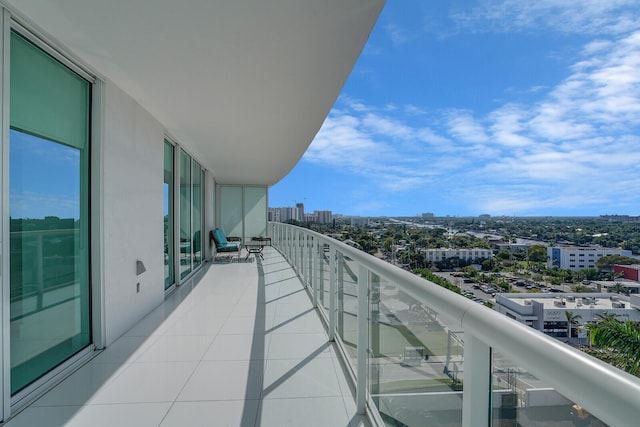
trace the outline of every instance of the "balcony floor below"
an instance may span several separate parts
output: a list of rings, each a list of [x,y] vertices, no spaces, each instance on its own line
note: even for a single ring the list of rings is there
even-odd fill
[[[356,413],[354,400],[336,353],[306,291],[290,266],[275,249],[266,246],[263,261],[252,256],[245,262],[244,255],[227,264],[207,264],[194,279],[171,294],[164,303],[89,362],[7,423],[7,427],[38,426],[214,426],[368,426],[368,421]]]

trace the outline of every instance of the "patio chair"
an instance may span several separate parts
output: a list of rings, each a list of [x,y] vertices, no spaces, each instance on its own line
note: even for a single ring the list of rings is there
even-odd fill
[[[237,237],[227,237],[221,229],[217,228],[210,231],[210,245],[212,241],[215,243],[215,252],[214,260],[222,253],[229,253],[232,260],[233,255],[233,251],[240,255],[241,247],[241,238]]]

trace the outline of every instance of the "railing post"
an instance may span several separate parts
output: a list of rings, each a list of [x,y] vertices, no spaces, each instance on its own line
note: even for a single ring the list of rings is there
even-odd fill
[[[313,292],[313,301],[314,307],[318,307],[318,289],[319,285],[323,280],[322,260],[321,253],[321,247],[322,245],[319,241],[318,244],[313,246],[316,253],[315,272],[316,282],[315,280],[316,288]]]
[[[307,244],[308,250],[308,262],[307,279],[311,288],[317,287],[317,281],[314,280],[313,268],[314,260],[314,252],[315,244],[313,236],[309,235],[307,236],[308,240]]]
[[[358,312],[357,349],[356,408],[358,414],[365,414],[366,407],[367,385],[368,340],[369,336],[368,302],[369,280],[369,272],[365,266],[359,265],[357,280],[358,280]]]
[[[293,260],[293,264],[295,268],[296,273],[300,274],[299,273],[299,267],[298,263],[299,259],[299,231],[298,229],[294,229],[294,236],[293,241],[294,249]]]
[[[490,426],[491,408],[491,351],[490,346],[465,331],[464,352],[464,372],[463,395],[463,408],[462,427],[472,427],[482,425]]]
[[[306,236],[305,232],[301,231],[299,233],[299,257],[298,262],[300,275],[303,279],[303,283],[308,287],[310,285],[306,279],[305,272],[306,274],[305,263],[305,259],[306,255],[305,250],[307,242],[306,240]]]
[[[336,258],[336,251],[334,246],[330,246],[329,259],[329,341],[335,341],[336,319],[337,313],[336,309],[337,289]]]

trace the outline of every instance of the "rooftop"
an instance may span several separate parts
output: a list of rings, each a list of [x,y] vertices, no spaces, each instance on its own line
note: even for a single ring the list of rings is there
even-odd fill
[[[589,293],[578,294],[572,293],[567,293],[557,294],[500,294],[501,297],[510,299],[517,304],[523,306],[528,305],[532,302],[540,303],[547,309],[558,308],[558,303],[565,303],[561,308],[566,309],[580,309],[595,308],[603,310],[618,310],[622,307],[614,307],[617,303],[624,302],[627,310],[637,310],[637,307],[631,307],[628,297],[615,294]]]

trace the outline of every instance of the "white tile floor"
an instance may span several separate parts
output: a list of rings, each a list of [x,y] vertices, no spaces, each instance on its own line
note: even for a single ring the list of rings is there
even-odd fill
[[[366,419],[355,414],[355,404],[334,349],[328,342],[326,333],[298,279],[279,253],[267,246],[263,260],[210,265],[195,286],[178,289],[163,304],[90,362],[10,421],[6,427],[59,426],[305,426],[311,427],[368,426]]]

